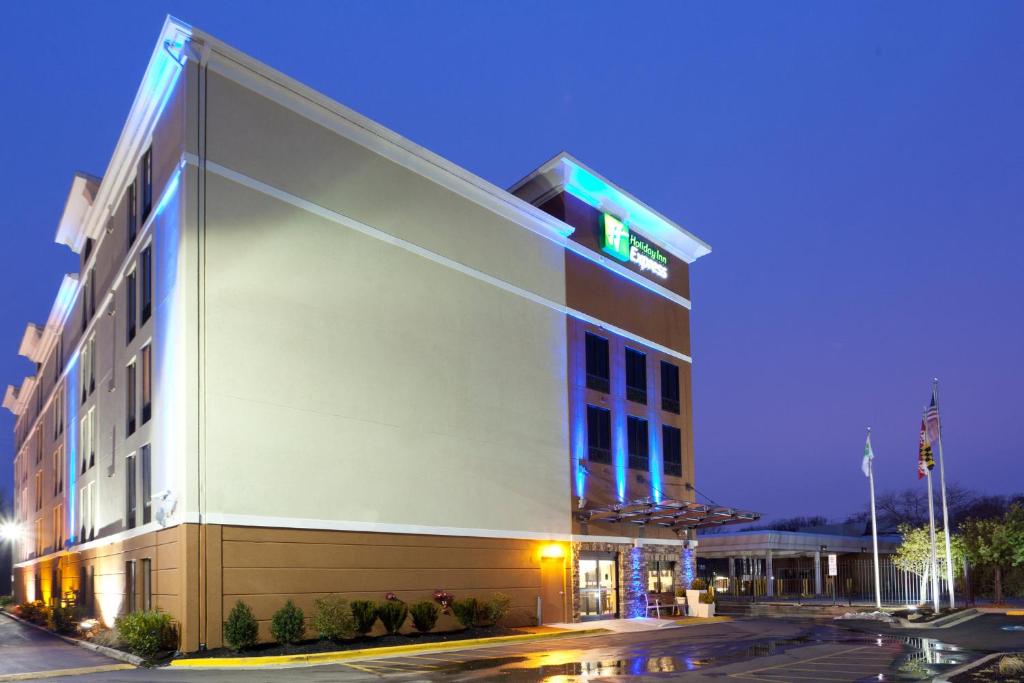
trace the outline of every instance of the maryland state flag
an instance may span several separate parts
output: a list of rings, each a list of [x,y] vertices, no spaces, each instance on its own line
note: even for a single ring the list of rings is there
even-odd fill
[[[918,476],[919,480],[925,477],[928,471],[934,469],[934,462],[931,445],[927,429],[925,420],[922,419],[920,432],[919,443]]]

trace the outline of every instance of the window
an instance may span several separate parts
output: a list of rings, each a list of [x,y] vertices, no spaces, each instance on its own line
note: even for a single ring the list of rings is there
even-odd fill
[[[644,470],[649,470],[648,431],[648,421],[632,416],[627,416],[628,465],[629,469]]]
[[[151,575],[152,571],[150,558],[144,558],[140,562],[142,609],[148,611],[152,609],[152,586]]]
[[[136,456],[133,454],[126,457],[126,498],[125,525],[127,529],[135,528],[136,524],[136,463]]]
[[[58,336],[57,341],[55,371],[54,383],[56,384],[59,380],[64,368],[63,345],[63,340],[62,336]]]
[[[142,158],[140,166],[140,177],[142,186],[141,207],[141,220],[144,225],[152,209],[152,147],[146,151]]]
[[[38,429],[37,428],[35,441],[36,449],[35,460],[36,464],[40,464],[42,462],[43,444],[42,428]]]
[[[35,510],[38,511],[42,509],[42,471],[37,471],[35,475]]]
[[[58,386],[55,391],[53,407],[53,436],[56,440],[63,432],[63,386]]]
[[[80,362],[81,401],[84,403],[88,397],[95,389],[95,350],[96,346],[95,339],[95,334],[83,345],[81,353]]]
[[[152,310],[152,245],[148,245],[141,253],[140,274],[141,279],[140,284],[141,289],[140,296],[140,304],[141,308],[140,319],[140,324],[144,324],[150,317]]]
[[[86,286],[86,304],[88,312],[88,319],[90,320],[95,316],[96,310],[95,283],[95,269],[90,269],[87,279]]]
[[[88,531],[90,527],[91,507],[91,499],[89,495],[89,485],[81,487],[80,496],[80,515],[81,525],[79,539],[80,543],[88,540]]]
[[[662,360],[660,364],[661,370],[661,381],[662,409],[671,412],[678,414],[680,413],[680,399],[679,370],[678,366]]]
[[[655,593],[674,593],[674,581],[676,562],[668,560],[657,559],[648,561],[648,591]]]
[[[646,354],[627,347],[625,351],[626,373],[626,395],[628,400],[643,404],[647,402]]]
[[[610,411],[596,406],[588,405],[587,410],[588,460],[593,463],[606,464],[612,464],[611,449],[611,434]]]
[[[129,186],[126,194],[127,212],[127,246],[129,251],[133,244],[138,232],[138,215],[137,192],[137,181],[133,181]]]
[[[610,385],[609,362],[609,345],[608,340],[588,332],[585,336],[586,374],[586,383],[588,388],[603,392],[608,394]]]
[[[150,445],[141,446],[140,453],[141,480],[141,493],[143,513],[142,524],[150,523],[152,514],[151,489],[151,449]]]
[[[144,424],[150,419],[152,407],[152,364],[151,353],[152,349],[151,345],[148,345],[141,350],[141,366],[142,398],[141,423]]]
[[[64,470],[64,455],[63,446],[59,445],[53,456],[54,480],[54,486],[53,491],[55,496],[63,492]]]
[[[136,365],[134,361],[126,367],[126,383],[125,387],[126,403],[126,436],[129,436],[135,432],[136,428]]]
[[[135,338],[136,328],[136,273],[133,271],[125,277],[126,307],[126,336],[127,342],[131,342]]]
[[[97,438],[96,409],[92,408],[87,412],[88,430],[88,441],[84,442],[82,447],[86,449],[88,458],[88,468],[95,466],[95,459]]]
[[[53,549],[55,552],[62,548],[64,544],[63,519],[63,506],[59,504],[54,507],[53,514]]]
[[[681,443],[681,432],[679,428],[663,424],[662,429],[663,453],[663,460],[664,474],[668,476],[682,477]]]
[[[130,614],[136,611],[136,565],[135,561],[130,560],[125,562],[125,594],[126,598],[125,602],[126,608],[126,612]]]
[[[36,519],[35,528],[35,539],[36,541],[35,554],[37,558],[43,555],[44,542],[43,529],[43,523],[42,518]],[[41,594],[39,583],[39,576],[37,573],[35,578],[36,586],[36,599],[39,599]]]

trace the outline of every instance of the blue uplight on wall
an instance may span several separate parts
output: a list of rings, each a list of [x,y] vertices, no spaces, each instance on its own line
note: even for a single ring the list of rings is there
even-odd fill
[[[67,540],[73,542],[76,538],[76,503],[78,459],[77,455],[78,447],[78,409],[80,398],[79,391],[78,356],[76,352],[69,361],[64,403],[67,407],[67,422],[65,426],[65,432],[67,436],[67,445],[65,463],[67,469],[68,495],[68,508],[66,516],[68,520],[68,529]]]
[[[649,470],[651,489],[650,496],[655,502],[660,503],[663,497],[662,478],[662,433],[655,414],[653,419],[649,419],[648,424],[650,425],[649,444]]]

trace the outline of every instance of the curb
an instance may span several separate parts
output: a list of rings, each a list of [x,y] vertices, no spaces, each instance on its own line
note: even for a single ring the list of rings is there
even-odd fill
[[[98,653],[113,659],[125,662],[137,667],[146,665],[143,658],[108,647],[58,634],[40,626],[16,616],[4,610],[0,610],[7,617],[22,624],[53,636],[66,642]]]
[[[997,652],[985,656],[973,662],[968,663],[951,670],[947,671],[933,679],[933,683],[950,683],[950,679],[954,677],[985,665],[997,657],[1001,657],[1011,653],[1003,652]]]
[[[973,608],[964,611],[958,615],[949,615],[958,617],[940,625],[935,622],[951,618],[949,616],[941,618],[932,622],[916,623],[918,622],[911,622],[901,617],[898,617],[900,627],[907,629],[944,629],[959,625],[975,618],[980,617],[983,613]]]
[[[585,630],[479,638],[454,641],[414,644],[319,653],[257,657],[236,657],[175,659],[170,662],[169,667],[233,669],[238,668],[268,668],[286,665],[310,665],[355,660],[383,658],[412,653],[439,652],[481,648],[498,645],[547,640],[558,638],[585,637],[612,633],[605,629],[589,629]]]
[[[7,674],[0,675],[0,681],[18,681],[55,678],[60,677],[84,675],[134,669],[131,665],[125,664],[112,664],[110,665],[101,665],[89,667],[82,667],[66,669],[59,669],[30,672]]]

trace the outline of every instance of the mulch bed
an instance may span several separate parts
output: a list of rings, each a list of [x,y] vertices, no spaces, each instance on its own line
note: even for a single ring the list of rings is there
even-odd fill
[[[498,626],[435,633],[372,637],[365,637],[349,641],[335,642],[327,640],[308,640],[292,645],[283,645],[275,643],[260,644],[240,653],[226,648],[218,648],[200,652],[183,654],[178,658],[205,658],[254,657],[309,654],[426,643],[454,642],[462,640],[513,635],[521,635],[528,632],[515,629]]]
[[[990,682],[1011,683],[1024,683],[1024,675],[1017,676],[1001,673],[999,669],[999,662],[1006,657],[1000,657],[992,660],[986,665],[955,676],[951,680],[955,683],[986,683]],[[1016,655],[1020,658],[1024,655]]]

